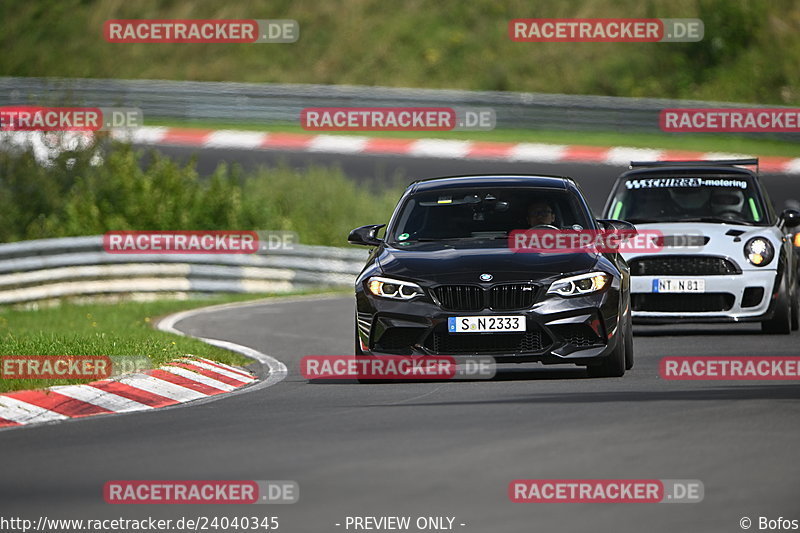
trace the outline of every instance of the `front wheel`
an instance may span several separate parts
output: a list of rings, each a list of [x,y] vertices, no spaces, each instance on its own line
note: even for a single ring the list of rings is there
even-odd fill
[[[629,370],[633,368],[634,364],[634,351],[633,340],[632,317],[629,312],[626,331],[625,336],[625,370]]]
[[[605,359],[601,364],[597,365],[588,366],[587,370],[589,377],[595,378],[610,377],[622,377],[625,373],[627,365],[626,348],[627,339],[629,336],[628,328],[620,326],[620,334],[622,338],[617,340],[617,344],[615,348]]]
[[[355,342],[354,351],[356,359],[370,358],[370,356],[365,355],[362,349],[361,350],[361,345],[357,325],[355,331]],[[366,379],[360,378],[356,378],[356,381],[360,384],[378,384],[386,381],[387,380]]]
[[[361,349],[361,344],[358,332],[358,329],[356,325],[355,330],[355,338],[354,353],[357,357],[358,356],[364,355],[362,350]]]
[[[792,302],[791,304],[786,282],[784,281],[781,285],[775,305],[775,310],[772,318],[761,322],[761,328],[763,333],[770,334],[790,334],[793,328],[792,319]]]

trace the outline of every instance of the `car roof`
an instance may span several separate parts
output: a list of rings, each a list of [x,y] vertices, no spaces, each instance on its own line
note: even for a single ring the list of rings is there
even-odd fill
[[[481,175],[451,176],[432,178],[416,181],[409,185],[408,192],[421,192],[456,188],[484,186],[513,187],[525,187],[548,188],[560,190],[576,189],[574,181],[570,177],[542,175],[485,174]]]

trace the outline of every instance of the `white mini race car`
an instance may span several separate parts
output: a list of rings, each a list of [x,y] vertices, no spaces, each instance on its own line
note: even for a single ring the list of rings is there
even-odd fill
[[[787,334],[798,327],[800,316],[799,249],[792,244],[792,229],[800,225],[800,211],[788,209],[777,215],[759,178],[757,159],[716,161],[631,162],[631,168],[618,178],[604,208],[604,218],[625,220],[636,225],[638,231],[651,230],[659,244],[655,249],[623,253],[630,267],[632,312],[635,323],[670,324],[681,322],[761,322],[762,332]],[[744,166],[756,167],[753,171]]]

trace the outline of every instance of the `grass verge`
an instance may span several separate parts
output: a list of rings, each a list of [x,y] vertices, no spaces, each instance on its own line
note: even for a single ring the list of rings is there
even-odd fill
[[[312,293],[305,291],[291,293],[273,294],[223,295],[191,300],[159,300],[148,302],[127,302],[111,304],[77,304],[65,303],[56,307],[33,310],[0,309],[0,355],[76,355],[147,356],[153,368],[185,354],[193,354],[231,365],[244,365],[253,361],[241,355],[215,347],[189,337],[182,337],[156,330],[152,324],[159,317],[181,311],[220,304],[252,300],[260,298]],[[0,392],[42,388],[57,385],[84,383],[88,380],[0,379]]]

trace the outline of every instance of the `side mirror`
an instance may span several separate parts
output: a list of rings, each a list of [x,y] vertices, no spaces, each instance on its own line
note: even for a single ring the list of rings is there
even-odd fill
[[[633,224],[626,221],[614,219],[599,219],[598,222],[604,230],[611,231],[619,233],[623,240],[626,241],[638,234],[636,227]]]
[[[797,227],[800,223],[800,211],[793,209],[785,209],[780,216],[786,226],[790,228]]]
[[[376,232],[386,224],[379,224],[377,225],[368,225],[357,228],[351,231],[348,237],[348,242],[351,244],[373,246],[379,246],[383,241],[376,237]]]

